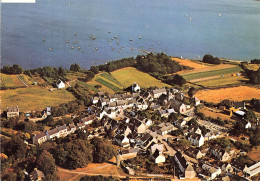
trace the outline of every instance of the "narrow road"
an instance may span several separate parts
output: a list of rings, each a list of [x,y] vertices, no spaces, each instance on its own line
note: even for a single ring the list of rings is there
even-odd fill
[[[29,86],[20,78],[18,74],[16,74],[17,78],[27,87]]]

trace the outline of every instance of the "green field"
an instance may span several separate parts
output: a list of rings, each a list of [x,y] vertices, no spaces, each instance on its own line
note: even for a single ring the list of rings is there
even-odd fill
[[[6,110],[6,107],[11,106],[19,106],[20,110],[20,111],[24,112],[34,110],[42,110],[48,106],[53,106],[68,102],[74,100],[75,100],[74,96],[69,92],[64,89],[52,91],[50,91],[47,89],[42,88],[38,87],[29,87],[27,88],[21,88],[9,90],[4,90],[0,91],[1,97],[1,111]]]
[[[2,87],[10,88],[25,87],[25,85],[18,79],[17,75],[12,75],[2,74],[1,72],[0,77],[1,82],[0,85]],[[19,75],[19,76],[27,85],[31,85],[33,82],[33,81],[29,76],[22,74]]]
[[[120,91],[121,89],[114,85],[103,79],[99,78],[94,81],[98,82],[103,85],[111,89],[116,92]]]
[[[158,80],[146,73],[140,71],[135,68],[131,67],[127,67],[127,68],[120,69],[115,71],[111,73],[114,78],[122,85],[126,88],[130,86],[134,83],[136,82],[141,88],[147,88],[152,86],[163,87],[170,86]]]
[[[184,78],[189,81],[191,80],[203,78],[208,77],[216,76],[220,76],[228,74],[236,73],[241,71],[241,68],[239,67],[235,67],[231,68],[217,70],[204,72],[203,72],[187,74],[183,75]]]
[[[243,76],[234,76],[228,75],[230,76],[226,76],[214,79],[202,81],[200,82],[196,82],[196,84],[201,85],[206,87],[217,86],[221,86],[231,84],[239,84],[243,82],[241,81],[248,81],[248,79]]]
[[[106,79],[118,85],[120,85],[120,82],[119,82],[115,79],[108,73],[106,73],[106,72],[99,75]]]

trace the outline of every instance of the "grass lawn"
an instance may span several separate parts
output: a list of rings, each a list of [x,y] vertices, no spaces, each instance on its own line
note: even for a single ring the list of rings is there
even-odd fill
[[[140,71],[135,68],[131,67],[127,67],[127,68],[120,69],[115,71],[111,73],[114,78],[124,86],[124,88],[126,88],[130,86],[134,83],[136,82],[142,88],[147,88],[152,86],[163,87],[167,87],[165,86],[172,87],[167,84],[163,83],[146,73]]]
[[[27,88],[21,88],[9,90],[4,90],[0,91],[1,99],[1,109],[2,111],[6,110],[6,107],[11,106],[19,106],[21,112],[24,112],[34,110],[42,110],[48,106],[53,106],[68,102],[74,100],[75,100],[74,96],[69,92],[64,89],[54,91],[50,91],[47,89],[42,88],[38,87],[29,87]]]
[[[185,79],[189,81],[194,79],[198,79],[208,77],[217,76],[221,76],[227,74],[236,73],[241,71],[241,68],[237,66],[235,67],[224,69],[216,70],[212,71],[202,72],[195,73],[182,75]]]

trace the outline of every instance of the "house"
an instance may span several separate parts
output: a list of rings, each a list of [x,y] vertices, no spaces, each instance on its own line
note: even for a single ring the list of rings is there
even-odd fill
[[[163,94],[158,98],[158,103],[163,106],[167,105],[168,101],[169,101],[168,96],[169,95]]]
[[[196,173],[193,168],[191,164],[188,164],[188,165],[185,171],[185,179],[192,179],[196,177]]]
[[[127,124],[120,124],[116,132],[117,134],[127,136],[132,132],[130,128],[129,128]]]
[[[67,125],[67,133],[70,134],[74,133],[76,131],[76,127],[74,123],[71,124],[70,123],[68,127]]]
[[[234,169],[233,168],[231,164],[229,163],[224,163],[221,168],[222,172],[227,173],[232,173]]]
[[[170,123],[162,123],[158,125],[159,129],[156,130],[157,133],[161,135],[165,135],[172,131],[178,129],[175,127]]]
[[[35,144],[41,144],[46,141],[47,141],[47,135],[43,132],[41,132],[37,134],[32,137],[33,143],[33,144],[37,145]]]
[[[158,98],[163,94],[167,95],[167,92],[165,88],[159,88],[161,89],[156,89],[152,91],[153,98]]]
[[[259,173],[260,173],[260,161],[255,164],[249,167],[248,168],[246,164],[245,167],[243,170],[244,173],[246,173],[246,176],[251,177]]]
[[[245,102],[234,102],[234,104],[233,104],[235,108],[242,110],[246,110],[246,107]]]
[[[145,101],[149,101],[149,102],[153,101],[153,98],[150,92],[144,91],[143,91],[140,93],[140,97],[144,99]]]
[[[59,79],[56,83],[57,88],[60,89],[65,88],[65,83],[61,80]]]
[[[135,118],[131,118],[133,119],[130,119],[129,124],[133,125],[134,129],[138,134],[142,134],[145,133],[146,129],[146,127],[144,123],[143,123],[139,120]]]
[[[196,106],[200,105],[200,101],[196,96],[195,98],[194,96],[193,101],[195,105]]]
[[[55,138],[55,137],[58,138],[59,138],[59,130],[57,128],[53,128],[55,129],[47,130],[46,133],[48,140],[51,140]]]
[[[97,104],[99,99],[97,96],[94,96],[92,99],[92,104]]]
[[[15,117],[19,117],[19,107],[17,106],[15,107],[7,107],[7,118]]]
[[[97,106],[101,108],[102,108],[107,105],[108,105],[110,101],[109,100],[108,98],[102,98],[98,100]]]
[[[179,101],[182,101],[184,99],[185,95],[182,93],[179,92],[175,94],[175,99]]]
[[[161,153],[163,152],[160,152],[157,148],[153,154],[152,153],[152,158],[156,164],[161,165],[165,162],[165,156]]]
[[[216,168],[207,164],[203,164],[202,167],[202,168],[205,172],[209,174],[208,176],[209,176],[211,180],[215,179],[217,176],[221,174],[221,169],[220,168]]]
[[[163,117],[168,118],[168,117],[170,114],[175,112],[174,109],[167,109],[165,110],[158,110],[160,116]]]
[[[77,129],[84,129],[86,125],[84,123],[80,122],[81,123],[77,123]]]
[[[30,180],[33,181],[41,181],[45,180],[44,177],[45,179],[44,173],[36,168],[28,175],[30,176]]]
[[[199,147],[203,145],[204,143],[204,137],[202,135],[195,133],[190,133],[187,135],[187,139],[192,143],[192,145]]]
[[[207,141],[208,141],[215,138],[219,137],[221,135],[217,132],[215,131],[211,131],[207,133],[206,133],[204,137],[204,140]]]
[[[190,126],[189,129],[190,132],[193,132],[198,134],[202,134],[201,129],[198,127],[194,126]]]
[[[93,115],[91,115],[82,119],[81,122],[82,122],[86,125],[88,125],[92,123],[95,118],[96,120],[96,117],[94,113]]]
[[[153,143],[157,143],[158,142],[157,139],[156,139],[150,134],[149,133],[145,134],[140,140],[137,140],[137,145],[139,145],[144,148],[146,149],[147,148]]]
[[[135,93],[140,91],[140,88],[138,84],[136,83],[135,82],[132,86],[132,92],[136,92]]]
[[[46,113],[47,115],[51,115],[51,107],[47,107],[46,109]]]
[[[66,137],[68,135],[67,130],[67,128],[65,124],[62,126],[58,126],[57,128],[59,132],[59,137]]]
[[[181,102],[177,100],[170,100],[170,107],[174,109],[175,112],[178,112],[182,114],[186,113],[187,109],[186,105]]]
[[[193,158],[198,159],[203,157],[204,156],[206,155],[199,150],[192,147],[189,147],[186,151],[187,154]]]
[[[248,129],[252,127],[251,123],[248,121],[244,119],[241,120],[241,121],[245,129]]]
[[[183,126],[185,126],[187,122],[183,119],[179,119],[181,120],[176,120],[174,123],[174,125],[181,129],[185,127]]]
[[[152,156],[156,150],[160,150],[159,151],[161,154],[164,150],[164,145],[162,144],[155,144],[151,146],[151,152],[150,152]]]
[[[188,166],[188,163],[186,159],[185,159],[180,151],[177,151],[175,155],[174,156],[175,163],[177,163],[178,167],[183,175],[185,174],[185,171]]]
[[[146,127],[148,127],[152,125],[153,123],[151,119],[145,119],[145,121],[144,122]]]
[[[125,136],[123,135],[119,135],[119,134],[114,137],[114,142],[118,145],[122,147],[129,147],[130,145],[129,139]]]
[[[211,153],[217,158],[221,161],[226,162],[224,161],[228,161],[231,157],[229,153],[217,145],[214,147],[215,148],[210,149]]]

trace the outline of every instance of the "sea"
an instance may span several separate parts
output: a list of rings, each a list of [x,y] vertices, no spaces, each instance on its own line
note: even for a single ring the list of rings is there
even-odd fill
[[[134,57],[139,54],[145,54],[143,50],[154,53],[163,52],[171,56],[195,59],[202,59],[203,55],[208,54],[222,58],[247,61],[260,57],[260,1],[250,0],[135,0],[36,0],[36,4],[25,4],[19,3],[1,4],[1,66],[6,65],[18,64],[27,69],[49,66],[69,68],[72,63],[77,63],[83,68],[88,68],[93,65],[105,64],[109,61],[129,57]]]

